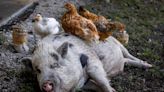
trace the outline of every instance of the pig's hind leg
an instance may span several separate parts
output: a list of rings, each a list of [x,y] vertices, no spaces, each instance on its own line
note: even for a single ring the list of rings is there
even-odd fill
[[[139,67],[142,67],[147,68],[152,67],[152,65],[147,63],[147,62],[144,61],[135,57],[129,53],[127,49],[123,46],[121,44],[121,48],[125,61],[124,59],[125,63],[125,64],[132,65]]]
[[[125,60],[122,61],[125,61],[125,64],[133,65],[139,67],[143,67],[147,68],[152,67],[152,65],[147,63],[147,62],[144,61],[137,58],[130,54],[126,48],[117,40],[115,38],[111,38],[109,39],[113,41],[117,44],[115,45],[119,45],[121,51],[123,55]]]
[[[130,65],[131,65],[142,68],[147,68],[152,67],[152,65],[147,63],[148,62],[145,62],[141,60],[133,60],[128,58],[124,58],[125,60],[124,59],[125,64]]]

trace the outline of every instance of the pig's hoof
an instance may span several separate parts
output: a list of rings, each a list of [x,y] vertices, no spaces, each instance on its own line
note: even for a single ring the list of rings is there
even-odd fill
[[[149,68],[154,67],[152,65],[147,63],[146,61],[144,64],[145,68]]]
[[[115,89],[111,87],[111,88],[110,92],[116,92],[116,90]]]

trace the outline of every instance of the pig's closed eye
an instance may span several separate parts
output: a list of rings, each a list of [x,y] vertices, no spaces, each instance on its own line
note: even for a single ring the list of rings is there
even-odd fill
[[[54,53],[49,54],[56,60],[58,61],[59,59],[58,55]]]
[[[37,68],[36,71],[37,73],[41,73],[41,70]]]
[[[57,63],[53,63],[55,64],[51,64],[50,67],[52,69],[59,67],[59,64]]]
[[[41,73],[41,70],[39,69],[36,70],[38,71],[36,72]]]

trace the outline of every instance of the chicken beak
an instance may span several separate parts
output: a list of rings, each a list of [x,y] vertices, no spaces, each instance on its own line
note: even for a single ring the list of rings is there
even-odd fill
[[[38,22],[40,20],[39,17],[34,17],[36,18],[32,19],[32,22]]]

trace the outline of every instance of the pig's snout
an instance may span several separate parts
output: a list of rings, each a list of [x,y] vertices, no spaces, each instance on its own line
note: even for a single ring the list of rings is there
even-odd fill
[[[53,92],[53,86],[54,86],[53,82],[49,81],[45,81],[47,82],[44,82],[42,86],[43,92]]]

